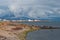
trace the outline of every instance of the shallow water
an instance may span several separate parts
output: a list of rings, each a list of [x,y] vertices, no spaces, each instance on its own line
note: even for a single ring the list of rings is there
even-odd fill
[[[26,40],[60,40],[60,29],[55,29],[51,30],[41,30],[28,33],[28,36],[27,34]],[[39,26],[43,25],[56,27],[60,27],[60,22],[20,22],[24,24],[35,25],[39,25]]]
[[[54,30],[41,30],[28,33],[26,40],[60,40],[60,30],[56,29],[58,30],[52,29]]]
[[[56,27],[60,27],[60,21],[56,21],[58,22],[20,22],[20,23],[32,25],[37,25],[41,26],[42,25],[51,26]]]

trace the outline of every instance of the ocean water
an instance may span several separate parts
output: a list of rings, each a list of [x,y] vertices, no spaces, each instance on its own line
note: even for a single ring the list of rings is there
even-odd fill
[[[28,33],[28,36],[27,34],[26,40],[60,40],[60,29],[53,29],[49,30],[45,29],[46,30],[43,29],[41,30],[40,30]],[[43,25],[56,27],[60,27],[60,22],[22,22],[20,23],[31,25],[39,25],[39,26]]]
[[[54,29],[56,30],[41,30],[28,33],[26,40],[60,40],[60,30],[56,29],[58,30]]]
[[[30,25],[34,25],[43,26],[43,25],[48,26],[59,27],[60,27],[60,21],[55,21],[57,22],[52,21],[50,22],[19,22],[21,23]]]

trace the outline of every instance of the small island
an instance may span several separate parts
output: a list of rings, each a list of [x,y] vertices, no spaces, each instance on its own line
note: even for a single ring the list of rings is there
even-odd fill
[[[9,21],[1,21],[0,24],[0,40],[26,40],[26,37],[29,32],[38,31],[36,30],[45,29],[60,29],[60,28],[49,26],[42,26],[44,27],[32,25],[22,24],[17,22]]]

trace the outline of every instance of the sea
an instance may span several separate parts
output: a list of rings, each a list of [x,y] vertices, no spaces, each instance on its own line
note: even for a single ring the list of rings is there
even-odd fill
[[[37,31],[31,32],[30,31],[27,35],[26,40],[60,40],[60,29],[52,29],[50,30],[46,29],[42,29]],[[60,21],[51,21],[47,22],[22,22],[20,23],[31,25],[35,25],[42,26],[42,25],[55,27],[60,27]]]

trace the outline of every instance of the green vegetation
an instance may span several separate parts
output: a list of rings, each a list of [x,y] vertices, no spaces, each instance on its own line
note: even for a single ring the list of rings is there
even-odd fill
[[[26,40],[26,37],[29,32],[32,32],[40,29],[38,26],[34,26],[35,25],[19,24],[15,22],[14,24],[13,22],[9,22],[7,21],[7,22],[2,22],[0,23],[0,30],[3,30],[2,33],[6,33],[6,34],[3,34],[7,36],[9,35],[9,37],[13,37],[14,39],[16,39],[16,40]],[[11,33],[11,34],[8,34],[8,33]],[[3,31],[5,31],[5,32],[3,32]],[[16,38],[14,38],[15,36]],[[9,30],[7,31],[7,30]],[[22,28],[22,29],[21,29]],[[8,35],[7,35],[8,34]]]
[[[40,29],[35,29],[31,27],[29,27],[28,31],[27,29],[17,35],[18,36],[20,40],[26,40],[26,37],[29,32],[32,32]]]

